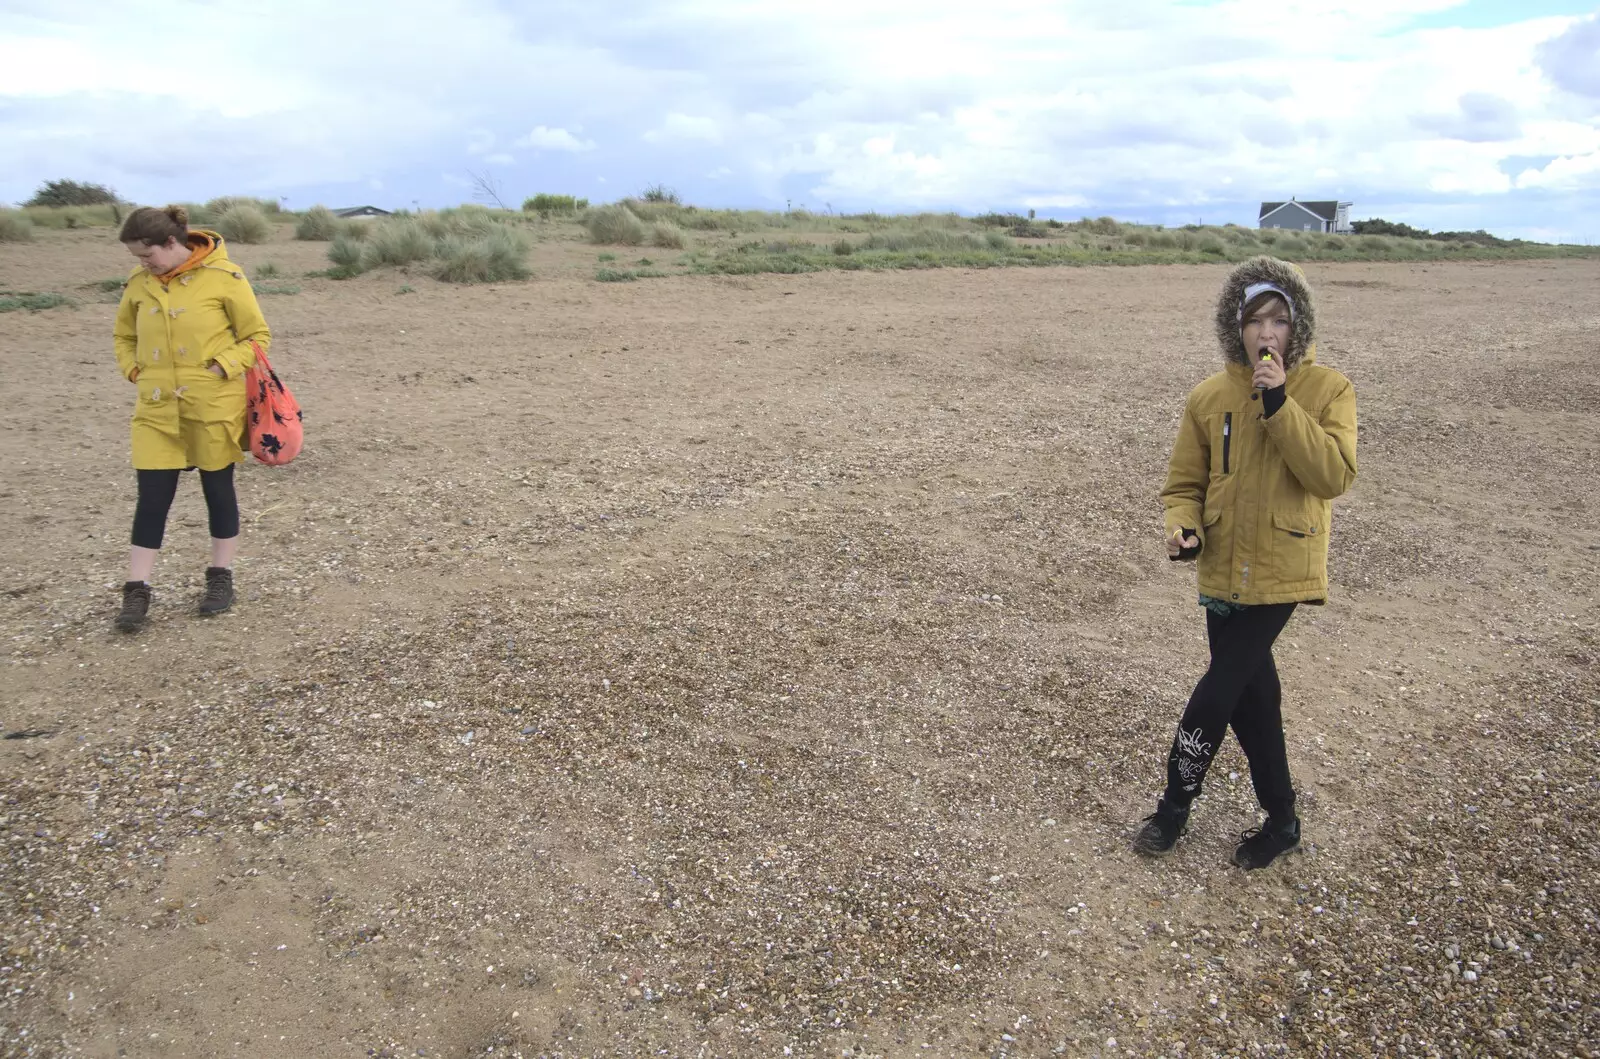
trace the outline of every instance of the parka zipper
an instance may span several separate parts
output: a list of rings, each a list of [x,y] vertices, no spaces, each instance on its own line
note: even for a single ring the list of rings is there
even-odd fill
[[[1231,411],[1225,413],[1223,429],[1222,460],[1222,473],[1226,475],[1229,471],[1231,438],[1231,429],[1232,415]]]

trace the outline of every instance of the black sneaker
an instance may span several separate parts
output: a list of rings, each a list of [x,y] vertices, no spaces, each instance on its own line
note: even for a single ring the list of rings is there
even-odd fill
[[[1165,855],[1171,851],[1179,838],[1186,832],[1189,812],[1187,807],[1180,810],[1169,804],[1164,797],[1158,802],[1157,811],[1145,819],[1144,825],[1135,837],[1133,844],[1134,851],[1145,856],[1155,857]]]
[[[208,616],[219,614],[230,609],[235,599],[232,570],[224,568],[210,567],[206,571],[206,592],[199,606],[199,614]]]
[[[151,589],[147,582],[131,582],[124,583],[122,608],[115,620],[115,626],[120,632],[129,633],[137,631],[145,624],[151,599]]]
[[[1298,847],[1300,843],[1300,823],[1297,817],[1285,824],[1274,822],[1270,817],[1266,823],[1243,833],[1241,843],[1237,848],[1233,857],[1234,864],[1248,870],[1265,868],[1280,856]]]

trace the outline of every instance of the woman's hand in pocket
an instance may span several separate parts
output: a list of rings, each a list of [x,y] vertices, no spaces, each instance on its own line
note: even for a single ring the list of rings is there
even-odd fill
[[[226,378],[226,373],[219,365],[214,362],[206,366],[207,370],[219,378]]]

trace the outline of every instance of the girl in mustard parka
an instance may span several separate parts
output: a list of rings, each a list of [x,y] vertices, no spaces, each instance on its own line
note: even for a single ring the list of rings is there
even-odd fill
[[[131,212],[119,237],[140,263],[128,280],[116,318],[114,341],[120,371],[138,390],[131,431],[138,490],[129,565],[117,627],[130,633],[144,625],[151,596],[149,583],[182,470],[198,469],[208,509],[211,543],[206,592],[198,610],[207,616],[227,610],[235,600],[231,567],[237,550],[240,521],[233,472],[247,445],[245,374],[256,361],[251,341],[267,350],[271,336],[252,290],[239,267],[228,259],[223,239],[216,232],[189,230],[186,209],[172,205],[163,210],[147,207]]]
[[[1233,858],[1243,868],[1261,868],[1299,843],[1300,831],[1282,731],[1280,685],[1271,647],[1299,603],[1325,603],[1331,501],[1348,490],[1356,475],[1356,399],[1351,383],[1337,371],[1315,363],[1315,314],[1309,290],[1298,267],[1269,257],[1257,257],[1238,266],[1226,281],[1216,312],[1216,329],[1227,365],[1189,393],[1162,495],[1169,557],[1197,560],[1200,601],[1205,608],[1211,663],[1191,694],[1168,757],[1166,791],[1134,841],[1137,851],[1153,856],[1169,852],[1186,828],[1189,808],[1230,725],[1246,756],[1266,823],[1246,833]]]

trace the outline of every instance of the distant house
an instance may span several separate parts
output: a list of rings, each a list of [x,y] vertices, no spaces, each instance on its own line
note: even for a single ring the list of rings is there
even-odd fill
[[[1258,227],[1347,234],[1353,231],[1349,218],[1349,210],[1353,203],[1332,200],[1318,201],[1302,201],[1294,199],[1287,202],[1261,202]]]
[[[392,212],[368,205],[333,210],[335,217],[342,219],[360,219],[390,216]]]

